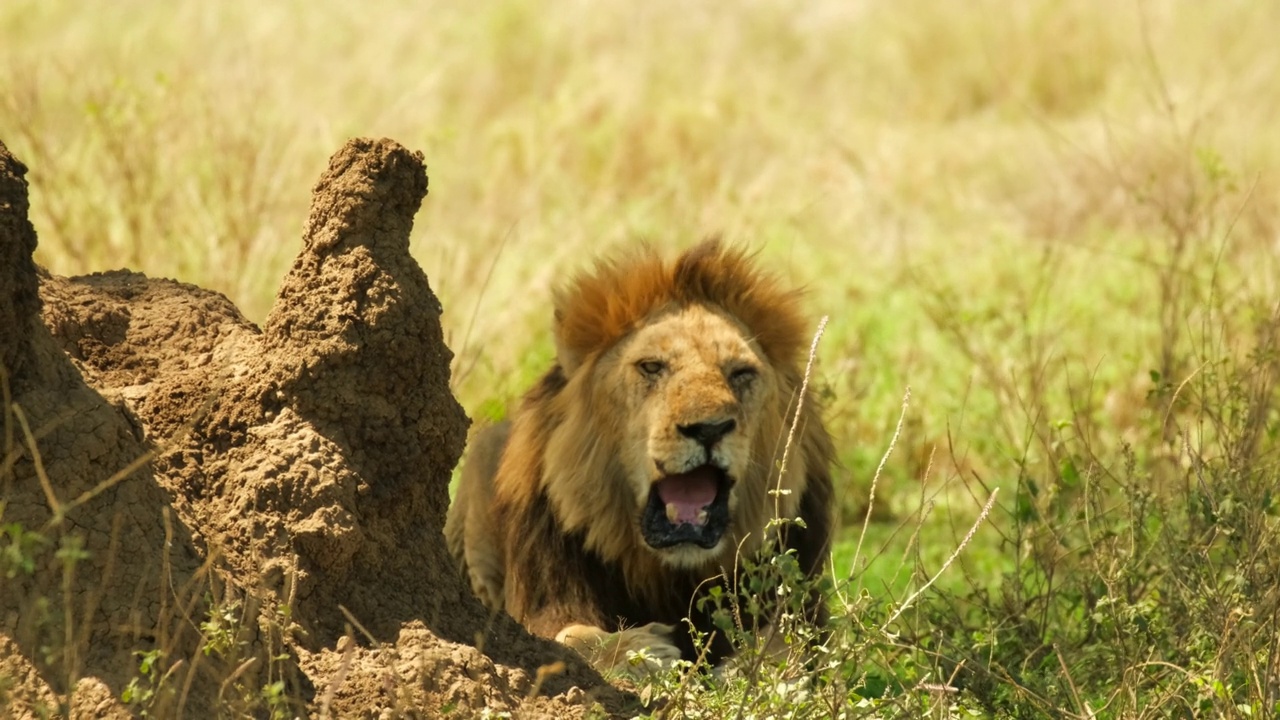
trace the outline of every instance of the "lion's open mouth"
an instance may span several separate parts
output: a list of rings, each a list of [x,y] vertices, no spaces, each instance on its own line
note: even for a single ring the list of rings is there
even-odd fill
[[[646,542],[655,549],[662,549],[688,542],[709,550],[719,543],[729,524],[728,498],[731,482],[723,469],[707,464],[684,473],[669,475],[653,484],[641,521],[641,529]]]

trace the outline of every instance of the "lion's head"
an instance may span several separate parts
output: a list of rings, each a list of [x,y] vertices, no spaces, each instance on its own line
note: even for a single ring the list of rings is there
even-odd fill
[[[801,376],[799,363],[809,330],[800,312],[799,295],[755,267],[748,255],[710,240],[667,264],[649,249],[603,262],[556,293],[556,344],[565,385],[549,409],[555,420],[545,431],[545,492],[565,529],[584,532],[589,548],[636,570],[654,565],[694,569],[721,563],[741,546],[758,547],[773,513],[793,518],[805,483],[805,451],[794,452],[783,477],[778,476],[786,432],[795,411]],[[813,403],[806,403],[802,425],[822,433]]]

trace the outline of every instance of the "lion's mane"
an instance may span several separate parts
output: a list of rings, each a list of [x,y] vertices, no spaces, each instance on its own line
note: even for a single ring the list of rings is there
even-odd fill
[[[805,398],[785,476],[777,476],[785,442],[797,405],[810,329],[801,311],[801,295],[754,265],[749,254],[708,240],[668,263],[649,248],[602,261],[555,293],[555,336],[558,362],[525,397],[513,418],[491,488],[470,492],[469,503],[485,503],[484,511],[463,509],[469,518],[482,517],[488,530],[470,544],[487,543],[485,564],[493,568],[487,583],[501,588],[502,606],[532,631],[551,638],[568,623],[589,623],[608,630],[654,622],[682,625],[681,618],[697,615],[692,600],[722,568],[733,572],[736,551],[764,548],[764,530],[774,513],[803,519],[803,526],[788,527],[784,541],[810,576],[820,574],[829,552],[833,449],[814,398]],[[760,347],[777,382],[780,401],[767,407],[760,438],[752,444],[750,472],[739,479],[735,491],[740,493],[732,540],[709,567],[685,570],[664,565],[630,528],[635,522],[634,500],[621,490],[618,444],[623,424],[634,420],[612,408],[592,384],[594,363],[607,362],[608,350],[657,314],[688,306],[706,306],[730,317]],[[463,561],[461,529],[454,529],[450,544]],[[688,637],[677,637],[684,655],[693,654]],[[708,619],[693,617],[695,625],[709,630]],[[768,491],[778,485],[787,492],[775,498]],[[549,443],[559,433],[573,441]]]

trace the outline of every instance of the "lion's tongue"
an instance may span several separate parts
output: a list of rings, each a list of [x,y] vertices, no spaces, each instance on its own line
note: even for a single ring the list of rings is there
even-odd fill
[[[701,525],[705,523],[706,517],[703,508],[715,501],[717,490],[717,479],[715,469],[704,466],[685,473],[669,476],[658,482],[656,489],[659,497],[665,507],[668,520],[674,525],[682,523]]]

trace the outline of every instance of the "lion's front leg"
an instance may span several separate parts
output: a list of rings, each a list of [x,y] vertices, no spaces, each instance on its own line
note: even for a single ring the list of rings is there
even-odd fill
[[[646,625],[625,629],[618,632],[608,632],[596,626],[577,624],[567,626],[556,635],[556,640],[578,652],[603,674],[620,672],[636,675],[635,671],[652,672],[669,666],[683,655],[672,639],[675,626],[659,623],[651,623]],[[644,661],[632,665],[628,653],[643,651]]]

